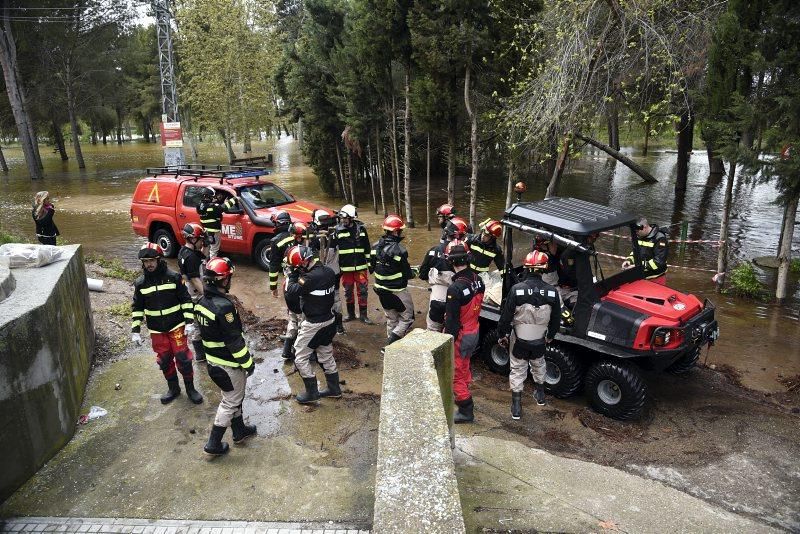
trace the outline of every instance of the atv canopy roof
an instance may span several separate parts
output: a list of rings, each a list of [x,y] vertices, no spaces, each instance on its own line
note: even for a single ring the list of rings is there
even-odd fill
[[[636,217],[616,209],[573,198],[564,198],[552,197],[540,201],[515,203],[507,209],[504,215],[503,223],[512,222],[532,226],[544,227],[551,231],[562,233],[582,236],[615,228],[635,224]]]

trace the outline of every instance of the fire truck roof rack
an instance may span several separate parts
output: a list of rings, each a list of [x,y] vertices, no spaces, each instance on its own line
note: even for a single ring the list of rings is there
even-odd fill
[[[243,165],[190,164],[165,167],[147,168],[145,173],[149,176],[158,176],[171,175],[175,178],[182,177],[194,177],[194,182],[200,177],[209,177],[219,179],[220,185],[234,178],[258,177],[271,174],[270,170],[264,167],[259,167]]]

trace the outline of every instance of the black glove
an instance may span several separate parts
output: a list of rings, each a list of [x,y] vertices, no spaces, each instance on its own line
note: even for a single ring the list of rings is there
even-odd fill
[[[253,364],[250,367],[246,368],[245,369],[246,373],[248,377],[253,375],[255,368],[255,363],[253,360]]]

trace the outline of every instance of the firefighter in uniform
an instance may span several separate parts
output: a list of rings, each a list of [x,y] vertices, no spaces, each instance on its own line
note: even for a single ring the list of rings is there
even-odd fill
[[[203,252],[207,234],[201,225],[194,223],[187,223],[182,230],[185,243],[178,253],[178,266],[189,294],[193,302],[197,302],[203,295],[203,286],[201,274],[206,258]],[[194,349],[195,360],[199,362],[205,361],[205,355],[201,341],[199,332],[196,328],[193,335],[189,338]]]
[[[335,228],[334,240],[338,253],[341,272],[341,282],[344,287],[348,316],[343,320],[347,322],[355,319],[355,292],[357,294],[361,321],[366,324],[373,324],[367,315],[369,254],[370,245],[366,230],[363,224],[357,220],[357,212],[354,206],[347,204],[338,213],[340,223]]]
[[[534,396],[539,406],[545,405],[544,381],[546,373],[545,352],[547,343],[551,342],[560,327],[561,311],[560,299],[556,287],[543,282],[541,274],[548,269],[549,257],[543,252],[537,250],[529,253],[524,260],[525,276],[523,280],[511,287],[503,302],[503,307],[498,325],[501,346],[509,348],[511,370],[509,380],[512,397],[511,413],[514,420],[521,419],[521,401],[524,383],[529,368],[535,384]]]
[[[278,286],[279,276],[283,268],[283,262],[286,251],[290,245],[294,240],[294,236],[289,233],[289,227],[292,223],[291,216],[285,211],[281,210],[273,213],[270,218],[275,227],[274,234],[270,241],[269,260],[269,288],[272,293],[273,297],[278,298]]]
[[[204,297],[196,304],[194,313],[201,330],[201,335],[207,358],[207,368],[210,379],[221,389],[221,399],[208,440],[204,448],[204,452],[215,457],[229,452],[229,446],[222,439],[228,427],[232,429],[234,444],[240,444],[246,439],[256,434],[256,426],[244,424],[242,409],[247,379],[255,371],[255,364],[245,342],[241,320],[234,304],[227,295],[230,289],[234,268],[229,258],[220,257],[209,260],[204,272]]]
[[[288,287],[289,277],[292,271],[287,261],[286,255],[293,246],[304,244],[307,238],[307,225],[302,222],[293,222],[288,229],[289,236],[293,239],[285,245],[278,244],[279,247],[282,246],[286,252],[282,264],[284,275],[284,298],[287,308],[287,328],[285,333],[281,337],[284,341],[282,356],[285,360],[290,360],[294,358],[293,344],[298,334],[300,324],[302,320],[302,312],[299,307],[299,301],[290,297],[288,293]]]
[[[217,192],[212,187],[208,187],[203,190],[200,203],[196,208],[200,218],[200,222],[208,234],[209,248],[209,258],[213,258],[217,256],[221,245],[221,223],[224,212],[229,209],[235,206],[237,201],[233,196],[224,201],[225,194],[221,191]]]
[[[330,216],[325,210],[317,209],[312,213],[312,221],[308,229],[307,243],[322,264],[333,270],[336,275],[336,290],[334,294],[334,304],[333,308],[337,334],[346,334],[343,327],[342,306],[339,291],[341,275],[339,263],[338,252],[331,234],[335,223],[335,218]]]
[[[470,248],[470,252],[472,260],[470,267],[475,271],[479,273],[488,272],[491,264],[493,260],[499,271],[503,271],[504,267],[504,259],[501,248],[497,241],[500,237],[502,233],[502,228],[500,222],[492,219],[488,219],[480,224],[481,234],[471,235],[467,238],[467,243]]]
[[[187,395],[194,404],[201,404],[204,398],[194,387],[193,378],[192,354],[187,345],[187,336],[192,336],[194,328],[193,303],[180,275],[169,269],[163,258],[163,251],[159,245],[147,242],[140,250],[137,257],[142,261],[143,273],[134,283],[134,291],[132,305],[132,341],[138,345],[142,343],[140,331],[142,322],[145,321],[151,336],[152,347],[156,355],[156,360],[167,381],[169,390],[160,398],[162,404],[168,404],[181,394],[176,369],[180,372],[183,377]]]
[[[426,319],[427,329],[431,331],[442,332],[444,325],[445,304],[447,289],[451,283],[454,272],[450,264],[445,260],[444,253],[448,242],[454,239],[465,239],[468,224],[460,218],[455,217],[446,224],[445,230],[446,240],[429,249],[419,268],[419,278],[428,282],[431,287],[431,292],[429,304],[429,309]]]
[[[408,252],[401,244],[402,234],[405,224],[401,217],[394,215],[389,215],[384,219],[383,226],[385,233],[372,248],[370,260],[375,279],[373,289],[379,298],[386,317],[387,345],[392,343],[404,337],[414,322],[414,307],[412,299],[407,287],[409,280],[414,278],[414,274],[408,262]]]
[[[668,240],[666,234],[656,225],[650,226],[646,218],[642,217],[637,222],[636,228],[644,278],[651,281],[666,286],[666,280],[668,249]],[[623,269],[631,268],[635,265],[632,251],[622,265]]]
[[[336,276],[332,270],[319,262],[310,247],[300,245],[292,247],[287,254],[287,262],[294,271],[289,279],[288,292],[291,298],[299,299],[303,315],[298,336],[295,342],[295,365],[304,383],[306,391],[296,396],[297,402],[304,404],[316,402],[322,397],[340,398],[342,394],[339,382],[339,373],[333,354],[332,342],[336,332],[332,309],[336,280]],[[316,352],[317,361],[325,373],[327,389],[319,391],[315,372],[310,361],[312,352]]]
[[[441,231],[440,243],[444,243],[448,242],[446,228],[447,224],[455,215],[455,209],[453,205],[449,204],[443,204],[437,208],[436,215]]]
[[[446,295],[445,322],[444,332],[454,337],[454,359],[455,363],[453,388],[455,400],[458,410],[454,417],[454,423],[468,423],[474,420],[474,404],[469,388],[472,378],[470,366],[470,357],[477,348],[479,340],[479,317],[484,295],[485,286],[481,277],[470,268],[469,247],[463,240],[452,240],[445,249],[445,260],[451,264],[455,274]]]

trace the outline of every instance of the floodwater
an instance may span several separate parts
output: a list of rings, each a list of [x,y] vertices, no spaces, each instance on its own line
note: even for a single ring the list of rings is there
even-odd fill
[[[133,266],[142,239],[132,232],[129,219],[130,197],[145,168],[164,163],[160,144],[84,145],[87,170],[79,171],[73,159],[63,164],[50,147],[42,146],[46,178],[40,183],[29,181],[20,149],[4,149],[11,171],[0,179],[0,229],[34,240],[29,204],[37,190],[48,189],[56,203],[56,221],[66,242],[84,244],[86,251],[117,257]],[[770,392],[785,389],[776,378],[800,374],[800,334],[798,281],[792,280],[794,296],[785,307],[753,302],[717,294],[711,279],[715,270],[717,249],[709,244],[672,245],[670,256],[669,286],[715,301],[721,325],[721,340],[708,354],[708,363],[729,363],[741,371],[743,384]],[[692,156],[687,190],[684,199],[674,199],[676,154],[656,149],[644,158],[636,148],[622,150],[650,170],[660,183],[645,185],[630,170],[601,153],[589,151],[570,165],[564,177],[561,194],[600,203],[643,215],[659,225],[671,225],[672,238],[678,238],[679,222],[689,222],[689,239],[717,240],[724,189],[723,177],[709,177],[706,154],[698,151]],[[773,202],[776,196],[774,186],[755,178],[739,177],[735,185],[730,234],[733,262],[776,253],[783,210]],[[255,154],[273,153],[275,158],[273,181],[299,197],[310,199],[334,209],[342,201],[322,193],[310,168],[303,165],[297,143],[289,138],[254,145]],[[425,231],[424,175],[420,174],[412,195],[418,229],[407,231],[407,244],[412,260],[420,261],[429,247],[438,239],[438,233]],[[478,217],[499,217],[505,204],[505,177],[484,175],[479,180]],[[372,193],[366,188],[360,192],[360,214],[374,240],[380,234],[380,217],[372,213]],[[253,284],[266,286],[266,278],[246,258],[238,258],[237,276]],[[225,163],[225,153],[222,144],[200,146],[201,162]],[[626,242],[605,236],[599,241],[598,250],[627,255]],[[456,186],[459,212],[466,215],[468,206],[467,176],[460,176]],[[446,201],[444,178],[432,179],[432,207]],[[528,180],[527,200],[541,198],[547,183],[543,178]],[[605,258],[602,265],[606,274],[616,269],[620,260]],[[771,284],[774,273],[765,272],[762,278]],[[263,308],[263,303],[254,302],[256,308]],[[391,210],[387,188],[387,207]]]

